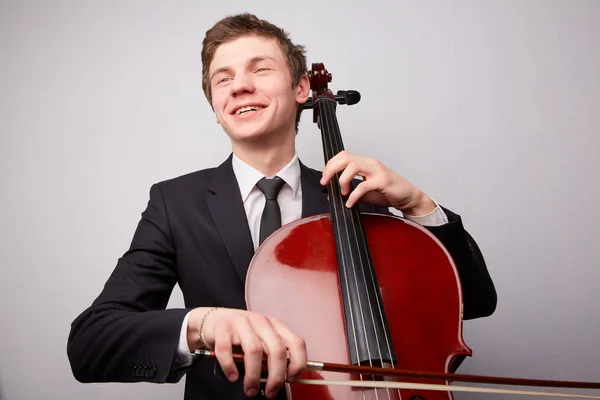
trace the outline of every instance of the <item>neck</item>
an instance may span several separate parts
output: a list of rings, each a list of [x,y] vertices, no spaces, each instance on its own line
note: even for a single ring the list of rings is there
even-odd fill
[[[295,130],[293,134],[283,135],[272,135],[274,139],[268,140],[268,139],[252,142],[232,142],[232,150],[235,155],[243,161],[259,171],[266,176],[273,176],[292,160],[295,154]]]

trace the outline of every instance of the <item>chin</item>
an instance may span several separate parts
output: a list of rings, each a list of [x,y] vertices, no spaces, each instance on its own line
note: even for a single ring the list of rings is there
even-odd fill
[[[255,121],[252,123],[244,122],[246,123],[237,123],[229,125],[229,136],[235,140],[242,141],[253,141],[268,137],[273,133],[272,124],[268,121],[262,120],[264,121]]]
[[[236,141],[245,142],[243,141],[250,142],[258,141],[265,138],[269,136],[271,132],[263,128],[250,129],[250,127],[247,127],[243,129],[235,129],[230,132],[229,136]]]

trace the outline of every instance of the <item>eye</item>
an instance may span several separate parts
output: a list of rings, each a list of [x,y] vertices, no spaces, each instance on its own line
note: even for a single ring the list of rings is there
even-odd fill
[[[256,72],[260,72],[265,71],[268,69],[264,67],[261,67],[257,69]]]

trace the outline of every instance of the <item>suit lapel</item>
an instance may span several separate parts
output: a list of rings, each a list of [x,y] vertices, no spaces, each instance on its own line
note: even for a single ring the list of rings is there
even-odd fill
[[[254,248],[238,184],[231,164],[232,154],[230,157],[217,168],[209,188],[213,195],[207,198],[207,204],[225,246],[240,279],[244,284],[248,266],[254,254]]]
[[[208,197],[206,201],[219,233],[240,279],[244,284],[248,266],[254,254],[254,248],[248,223],[237,181],[231,164],[232,154],[228,159],[216,168],[214,176],[209,188],[212,195]],[[321,173],[306,166],[300,162],[302,193],[302,218],[329,212],[329,207],[327,199],[327,188],[319,184]]]
[[[300,162],[302,193],[302,218],[329,212],[329,206],[327,198],[327,187],[320,184],[319,182],[322,176],[320,172],[307,167]]]

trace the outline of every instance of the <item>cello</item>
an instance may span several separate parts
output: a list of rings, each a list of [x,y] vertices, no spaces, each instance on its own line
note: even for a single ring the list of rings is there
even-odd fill
[[[546,381],[461,375],[453,373],[460,361],[473,353],[462,337],[463,299],[459,274],[450,254],[433,234],[418,224],[398,216],[361,212],[358,205],[347,209],[338,181],[339,173],[327,185],[330,213],[303,218],[285,225],[273,233],[259,247],[249,265],[246,280],[246,301],[248,310],[280,319],[305,341],[309,360],[327,360],[327,363],[309,361],[309,365],[294,384],[285,383],[287,399],[356,399],[453,400],[451,381],[566,387],[600,388],[598,383]],[[357,91],[338,91],[336,96],[327,88],[332,77],[322,63],[314,63],[308,72],[313,98],[305,103],[304,109],[313,109],[313,120],[320,129],[325,163],[345,149],[335,111],[338,104],[354,105],[361,99]],[[213,351],[197,350],[196,354],[215,358]],[[463,391],[495,392],[491,389],[464,388]],[[565,397],[600,398],[595,396],[560,396]],[[243,362],[243,354],[233,358]],[[513,394],[528,394],[515,390]]]
[[[462,297],[458,272],[449,254],[432,234],[417,224],[395,216],[361,213],[358,207],[347,208],[336,177],[328,183],[330,213],[301,219],[286,225],[271,235],[260,247],[249,265],[246,283],[246,299],[249,310],[281,319],[297,334],[305,339],[309,357],[344,364],[374,367],[412,368],[434,372],[449,372],[454,361],[472,353],[462,338]],[[314,63],[309,74],[313,98],[304,107],[314,109],[313,121],[320,127],[325,163],[345,148],[335,114],[336,104],[355,104],[360,98],[356,91],[340,92],[335,97],[327,86],[332,76],[321,63]],[[445,400],[453,398],[450,393],[401,390],[329,387],[327,399],[412,399]],[[299,378],[338,379],[378,379],[372,376],[311,371]],[[316,399],[323,388],[295,384],[287,398]]]

